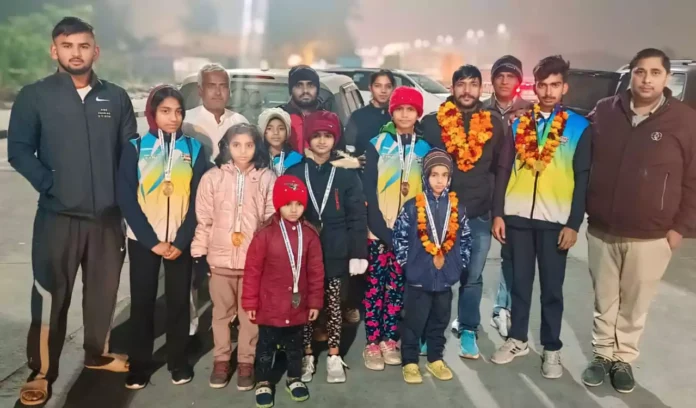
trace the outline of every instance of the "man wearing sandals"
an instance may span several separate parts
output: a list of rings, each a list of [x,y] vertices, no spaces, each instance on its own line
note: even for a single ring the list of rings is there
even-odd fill
[[[39,191],[38,208],[33,228],[32,263],[34,282],[31,298],[31,322],[27,345],[28,366],[33,372],[22,389],[20,399],[24,405],[41,405],[50,398],[50,386],[58,376],[58,364],[66,335],[68,311],[78,268],[82,268],[85,368],[125,373],[128,369],[125,357],[108,354],[108,342],[125,250],[125,239],[121,215],[115,200],[115,174],[122,144],[137,132],[132,104],[125,90],[98,78],[91,68],[99,55],[92,26],[76,17],[66,17],[57,24],[52,33],[51,56],[58,64],[57,72],[21,90],[12,109],[8,133],[8,162]]]

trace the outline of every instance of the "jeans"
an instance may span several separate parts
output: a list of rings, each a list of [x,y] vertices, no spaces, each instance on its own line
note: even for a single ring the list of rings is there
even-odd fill
[[[470,331],[477,331],[481,320],[479,307],[482,296],[482,274],[491,244],[492,234],[491,235],[492,221],[489,213],[485,215],[469,220],[469,224],[473,241],[470,262],[462,275],[462,281],[460,281],[458,306],[458,314],[459,328],[460,332],[467,330]]]
[[[501,309],[511,310],[511,296],[510,291],[512,284],[512,273],[513,269],[512,264],[512,253],[509,244],[503,244],[501,248],[501,274],[493,312],[493,316],[499,315]]]

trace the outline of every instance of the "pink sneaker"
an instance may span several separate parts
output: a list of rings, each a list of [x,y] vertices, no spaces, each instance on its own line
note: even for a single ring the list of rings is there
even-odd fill
[[[381,371],[385,369],[385,362],[383,358],[382,353],[379,346],[375,344],[368,344],[363,352],[363,356],[365,365],[368,369],[377,371]]]
[[[393,340],[389,340],[385,342],[384,341],[379,344],[379,347],[381,351],[385,364],[390,365],[401,365],[402,361],[400,352],[397,346],[397,342]]]

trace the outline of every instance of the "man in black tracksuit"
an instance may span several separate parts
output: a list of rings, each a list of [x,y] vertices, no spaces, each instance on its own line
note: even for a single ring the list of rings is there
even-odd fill
[[[53,32],[52,54],[59,64],[58,72],[23,88],[17,97],[12,110],[8,133],[8,162],[39,191],[38,209],[34,223],[32,249],[32,264],[34,280],[31,304],[32,319],[27,344],[28,365],[33,371],[30,381],[22,390],[22,402],[36,402],[49,398],[46,386],[57,378],[59,359],[66,334],[67,313],[78,268],[82,268],[83,296],[85,367],[113,371],[127,371],[127,365],[122,359],[107,355],[108,339],[125,251],[125,239],[121,215],[115,199],[116,173],[122,146],[136,131],[135,117],[130,99],[122,88],[98,78],[90,67],[98,54],[91,25],[71,16],[59,22]]]

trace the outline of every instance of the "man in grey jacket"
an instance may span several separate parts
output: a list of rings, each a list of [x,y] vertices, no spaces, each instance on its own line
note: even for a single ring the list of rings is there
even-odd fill
[[[56,25],[52,33],[51,55],[58,65],[57,72],[21,89],[12,110],[8,132],[8,161],[39,193],[38,208],[34,223],[32,247],[32,265],[34,281],[31,298],[31,322],[27,345],[28,365],[33,372],[20,392],[20,401],[26,405],[40,405],[50,397],[50,386],[58,376],[58,363],[66,335],[67,315],[78,268],[82,268],[85,366],[89,368],[119,372],[128,371],[125,357],[108,354],[108,341],[125,250],[125,239],[121,215],[115,199],[115,179],[122,146],[136,131],[135,115],[126,90],[98,78],[91,68],[99,55],[92,27],[76,17],[66,17]]]

